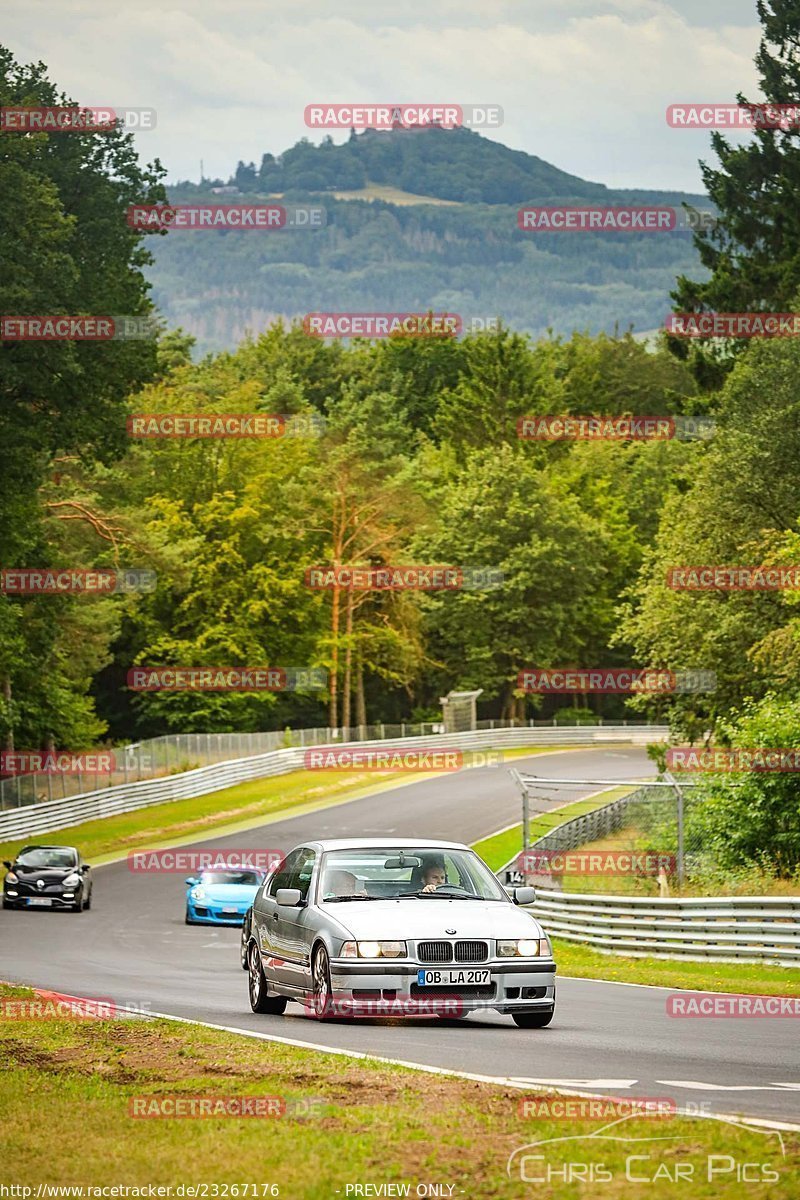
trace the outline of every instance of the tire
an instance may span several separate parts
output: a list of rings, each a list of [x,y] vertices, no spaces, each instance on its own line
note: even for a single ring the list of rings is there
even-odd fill
[[[8,901],[3,897],[2,906],[3,910],[12,910],[16,907],[13,903]]]
[[[83,905],[84,911],[89,911],[91,908],[91,900],[92,902],[91,890],[90,890]]]
[[[555,1005],[548,1010],[517,1012],[511,1014],[516,1025],[521,1028],[543,1028],[549,1025],[553,1018],[555,1011]]]
[[[190,925],[194,923],[190,918],[188,907],[185,913],[184,923],[187,925]]]
[[[313,1005],[314,1015],[321,1020],[329,1019],[332,994],[332,990],[329,960],[325,946],[319,946],[314,955],[312,969]]]
[[[282,1015],[287,1005],[287,998],[280,996],[269,996],[267,982],[263,971],[260,952],[256,943],[252,940],[248,949],[248,988],[251,1010],[256,1013]]]

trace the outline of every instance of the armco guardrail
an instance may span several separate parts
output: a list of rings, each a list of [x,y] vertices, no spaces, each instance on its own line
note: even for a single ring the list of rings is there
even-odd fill
[[[648,799],[646,788],[639,788],[608,804],[565,822],[533,843],[530,850],[564,852],[606,836],[616,831],[623,826],[627,807],[633,802]]]
[[[680,958],[695,961],[733,962],[744,961],[800,967],[800,898],[746,897],[688,898],[637,898],[592,894],[564,893],[538,889],[536,902],[528,909],[549,933],[569,941],[584,943],[602,951],[635,957]]]
[[[214,764],[156,779],[121,785],[60,800],[46,801],[0,812],[0,841],[24,838],[77,824],[174,800],[186,799],[226,788],[241,782],[283,774],[303,767],[305,750],[299,746]],[[404,738],[403,747],[422,749],[474,749],[626,743],[642,744],[667,739],[668,729],[657,726],[606,726],[560,728],[510,728]],[[385,748],[387,741],[375,740],[346,743],[354,749]],[[335,743],[340,750],[344,743]]]
[[[99,791],[227,761],[260,755],[280,749],[379,740],[395,740],[418,736],[432,736],[446,732],[443,723],[399,723],[354,726],[348,729],[324,727],[229,733],[180,733],[165,735],[103,751],[110,757],[111,771],[77,774],[34,772],[0,777],[0,810],[48,801],[78,797],[93,791]],[[552,721],[518,721],[494,720],[478,721],[475,729],[499,731],[523,728],[562,728],[555,717]],[[633,721],[632,725],[648,723]]]
[[[586,944],[606,953],[636,957],[681,958],[693,961],[735,962],[744,961],[800,967],[800,898],[751,897],[663,898],[616,896],[603,893],[569,893],[536,887],[537,901],[528,908],[548,933],[568,941]],[[594,811],[564,822],[532,844],[529,850],[566,852],[613,833],[623,825],[628,804],[648,798],[646,789],[638,789]],[[515,865],[516,856],[498,875]]]

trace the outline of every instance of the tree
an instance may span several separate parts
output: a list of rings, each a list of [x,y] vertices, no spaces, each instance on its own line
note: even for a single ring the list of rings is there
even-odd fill
[[[681,274],[673,294],[675,312],[717,312],[788,311],[800,285],[800,211],[795,199],[800,191],[800,126],[796,120],[790,127],[759,126],[748,143],[734,146],[721,132],[712,133],[712,146],[720,162],[717,168],[701,162],[704,185],[720,216],[713,230],[695,232],[694,239],[702,264],[711,274],[700,282]],[[756,58],[761,90],[769,103],[796,106],[800,101],[800,11],[796,0],[757,0],[757,10],[764,30]],[[671,337],[670,346],[675,354],[692,362],[699,379],[706,385],[718,385],[731,365],[730,349],[711,348]],[[741,92],[736,99],[744,106],[749,103]]]
[[[624,625],[642,663],[678,669],[692,667],[716,671],[718,689],[713,694],[677,697],[672,707],[674,720],[687,732],[701,731],[749,698],[758,698],[771,688],[795,689],[797,625],[792,594],[775,591],[676,591],[667,586],[667,570],[680,565],[794,565],[798,560],[800,513],[795,480],[800,469],[800,393],[796,382],[800,368],[800,348],[793,339],[753,345],[737,363],[719,398],[716,437],[707,448],[696,447],[677,492],[665,501],[655,546],[646,553],[632,603],[624,612]]]

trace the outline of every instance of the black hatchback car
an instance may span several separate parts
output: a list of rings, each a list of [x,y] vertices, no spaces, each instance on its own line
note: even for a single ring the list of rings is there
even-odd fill
[[[42,907],[80,912],[91,907],[92,887],[91,870],[75,847],[30,845],[23,848],[12,863],[6,860],[2,863],[8,870],[3,883],[2,909]]]

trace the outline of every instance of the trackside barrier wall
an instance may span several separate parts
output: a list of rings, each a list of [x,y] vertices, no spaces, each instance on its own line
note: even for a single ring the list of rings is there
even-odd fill
[[[571,893],[538,888],[536,902],[528,908],[548,933],[567,941],[585,944],[605,953],[634,957],[679,958],[691,961],[752,962],[800,968],[800,898],[766,897],[667,898],[615,896],[604,893]],[[589,813],[565,822],[532,844],[531,851],[569,851],[612,833],[623,824],[627,806],[648,796],[643,788]]]
[[[291,747],[222,762],[150,780],[115,786],[60,800],[46,801],[0,812],[0,841],[25,838],[74,825],[171,801],[192,798],[251,780],[279,775],[303,768],[306,750],[301,747]],[[644,744],[668,739],[668,728],[657,726],[606,726],[489,729],[450,735],[437,734],[402,739],[403,748],[423,750],[459,749],[482,750],[519,747],[597,745],[613,743]],[[336,748],[366,749],[386,747],[387,741],[378,740],[334,744]],[[391,744],[399,743],[400,738],[391,738]]]
[[[681,898],[635,898],[596,894],[564,893],[537,888],[536,902],[528,908],[549,934],[568,941],[586,944],[602,952],[622,954],[632,957],[681,958],[691,961],[731,962],[742,961],[800,967],[800,898],[756,897]]]

